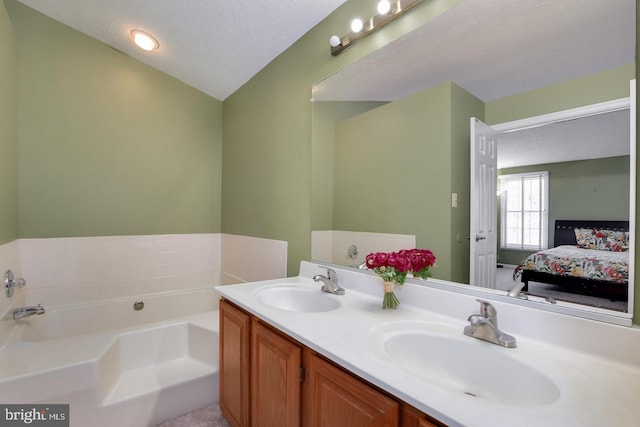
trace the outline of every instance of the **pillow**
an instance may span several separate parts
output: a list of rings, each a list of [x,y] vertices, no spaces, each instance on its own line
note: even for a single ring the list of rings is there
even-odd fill
[[[596,249],[596,243],[594,229],[576,228],[575,227],[574,231],[578,248],[589,249]]]
[[[628,250],[628,232],[602,229],[594,229],[576,228],[574,231],[578,248],[620,252]]]

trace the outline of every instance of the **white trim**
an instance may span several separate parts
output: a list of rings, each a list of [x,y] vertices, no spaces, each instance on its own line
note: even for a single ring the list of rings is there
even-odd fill
[[[492,125],[495,130],[501,132],[509,132],[537,127],[558,122],[610,112],[622,110],[630,108],[630,97],[618,99],[556,112],[537,116],[508,122]]]
[[[630,102],[630,178],[629,213],[629,234],[633,240],[633,244],[629,246],[629,271],[633,273],[628,277],[628,312],[630,317],[633,318],[635,293],[635,260],[636,238],[636,226],[635,222],[636,214],[636,170],[637,166],[636,113],[637,106],[636,91],[636,79],[630,81],[630,97],[632,102]]]

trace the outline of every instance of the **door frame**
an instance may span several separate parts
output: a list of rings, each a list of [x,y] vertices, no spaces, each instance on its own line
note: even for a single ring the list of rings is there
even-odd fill
[[[559,122],[627,109],[630,110],[630,161],[629,228],[630,236],[635,239],[636,201],[636,169],[637,165],[636,154],[636,101],[635,97],[636,91],[636,79],[630,81],[630,92],[631,96],[584,106],[502,123],[489,125],[499,133],[503,133],[537,127]],[[628,308],[626,313],[619,313],[620,317],[632,319],[634,310],[635,279],[635,244],[629,246],[629,268],[630,274],[628,280]]]

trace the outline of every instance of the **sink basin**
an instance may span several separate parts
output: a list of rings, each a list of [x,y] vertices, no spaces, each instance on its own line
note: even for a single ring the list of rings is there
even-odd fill
[[[411,330],[388,333],[378,339],[378,349],[396,365],[410,375],[424,380],[434,386],[471,397],[509,406],[539,406],[551,404],[559,398],[560,392],[556,384],[539,370],[532,366],[517,359],[517,354],[514,349],[509,349],[477,340],[463,335],[445,334],[426,331]]]
[[[320,290],[320,286],[311,286],[303,284],[295,285],[279,285],[260,289],[256,292],[256,296],[261,303],[281,310],[295,312],[325,312],[334,310],[340,307],[340,303],[335,296],[330,295]]]

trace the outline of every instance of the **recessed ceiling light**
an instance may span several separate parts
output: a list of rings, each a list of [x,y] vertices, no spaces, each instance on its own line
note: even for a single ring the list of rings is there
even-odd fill
[[[147,51],[151,51],[159,48],[159,42],[154,37],[147,33],[143,31],[139,30],[132,30],[131,33],[133,40],[136,45],[142,49]]]

